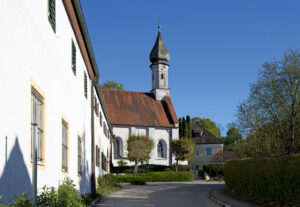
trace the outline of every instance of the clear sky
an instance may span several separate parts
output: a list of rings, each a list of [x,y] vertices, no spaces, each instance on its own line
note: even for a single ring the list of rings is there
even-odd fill
[[[123,83],[126,90],[147,92],[151,90],[151,74],[149,56],[157,35],[157,27],[160,18],[162,38],[170,54],[169,85],[171,92],[171,98],[178,117],[189,115],[193,117],[197,116],[211,119],[222,126],[222,135],[225,135],[227,124],[235,120],[236,106],[249,95],[249,84],[257,79],[259,70],[264,62],[281,58],[288,49],[300,49],[300,0],[170,0],[81,0],[83,10],[100,74],[100,83],[111,80]]]

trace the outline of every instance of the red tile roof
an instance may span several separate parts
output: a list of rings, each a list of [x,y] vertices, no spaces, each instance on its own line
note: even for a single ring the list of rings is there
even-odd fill
[[[156,101],[152,93],[137,92],[120,90],[110,90],[102,89],[102,92],[105,104],[111,124],[116,125],[130,125],[147,126],[151,126],[174,127],[174,123],[178,123],[178,121],[174,108],[170,99],[170,97],[165,97],[164,101]]]

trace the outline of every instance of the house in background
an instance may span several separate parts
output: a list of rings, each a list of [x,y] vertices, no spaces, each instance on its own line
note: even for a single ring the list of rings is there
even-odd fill
[[[128,137],[133,134],[138,135],[148,135],[154,142],[154,148],[151,155],[151,158],[148,163],[153,164],[168,165],[172,164],[173,159],[170,150],[170,144],[172,140],[178,139],[179,133],[178,122],[176,114],[170,98],[170,90],[168,87],[168,73],[169,65],[168,63],[170,56],[162,40],[160,30],[150,55],[150,60],[152,63],[150,67],[152,71],[152,89],[150,93],[130,91],[112,90],[102,90],[103,95],[108,114],[108,116],[113,128],[114,142],[113,164],[117,167],[119,159],[125,161],[129,164],[134,164],[128,162],[127,157],[126,145]]]
[[[194,157],[191,161],[192,168],[197,169],[201,168],[205,165],[210,164],[212,163],[212,159],[214,155],[223,150],[223,141],[216,137],[211,133],[203,127],[199,125],[197,125],[192,128],[192,137],[195,143],[195,146]]]
[[[89,194],[95,190],[96,177],[109,172],[108,163],[110,159],[110,145],[112,138],[112,132],[98,83],[99,73],[83,16],[79,0],[59,0],[36,1],[19,0],[17,1],[3,1],[0,8],[0,22],[5,31],[1,33],[2,43],[0,49],[1,56],[0,67],[0,93],[2,98],[0,105],[0,195],[4,195],[0,202],[4,202],[14,199],[15,194],[26,192],[31,196],[32,188],[32,149],[33,125],[37,124],[38,133],[37,138],[38,142],[37,151],[38,158],[37,183],[39,189],[45,185],[57,187],[67,175],[73,180],[81,194]]]
[[[227,161],[234,159],[236,159],[239,157],[232,151],[225,150],[227,151],[221,150],[223,151],[220,151],[213,156],[211,162],[213,164],[223,164]]]

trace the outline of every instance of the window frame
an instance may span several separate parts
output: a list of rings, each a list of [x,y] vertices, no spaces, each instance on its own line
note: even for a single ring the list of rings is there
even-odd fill
[[[35,94],[41,102],[42,103],[41,110],[41,127],[40,129],[42,132],[40,139],[42,140],[40,142],[41,144],[37,146],[40,147],[41,155],[41,159],[37,161],[38,166],[38,170],[41,166],[44,166],[45,164],[45,97],[44,99],[45,95],[44,94],[35,83],[31,80],[31,84],[30,97],[31,101],[30,102],[30,111],[31,115],[30,122],[30,146],[30,161],[31,165],[33,161],[32,159],[33,153],[32,155],[33,148],[32,150],[32,145],[33,127],[32,129],[33,123],[33,94]]]
[[[213,152],[212,154],[212,147],[206,147],[205,150],[205,155],[208,156],[212,156]],[[210,153],[208,153],[208,150],[210,150]]]
[[[64,173],[68,173],[69,171],[69,125],[67,121],[65,120],[67,119],[62,118],[61,126],[62,131],[60,132],[62,132],[61,141],[61,171]],[[66,147],[65,145],[66,153],[66,166],[63,166],[64,163],[63,162],[64,157],[63,156],[64,145],[63,140],[64,136],[63,138],[63,129],[64,125],[66,129]]]
[[[165,140],[161,139],[157,142],[156,148],[157,148],[156,152],[157,154],[157,158],[160,159],[167,159],[167,146]],[[160,148],[161,146],[162,152],[159,152],[159,146]],[[163,156],[161,156],[161,153],[162,153]]]

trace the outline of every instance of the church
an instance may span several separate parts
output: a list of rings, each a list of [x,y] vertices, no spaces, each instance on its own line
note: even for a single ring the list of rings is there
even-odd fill
[[[151,63],[150,68],[152,72],[152,90],[149,92],[143,92],[116,90],[102,90],[102,93],[110,122],[111,123],[114,136],[113,149],[113,165],[118,167],[118,162],[122,160],[129,164],[133,164],[128,161],[126,147],[127,140],[130,135],[147,135],[154,141],[154,147],[152,151],[150,160],[147,162],[150,164],[171,165],[174,161],[172,157],[170,145],[172,140],[175,140],[179,138],[179,126],[178,121],[170,96],[170,90],[168,87],[168,75],[170,54],[163,43],[160,30],[153,48],[150,54],[150,59]]]

